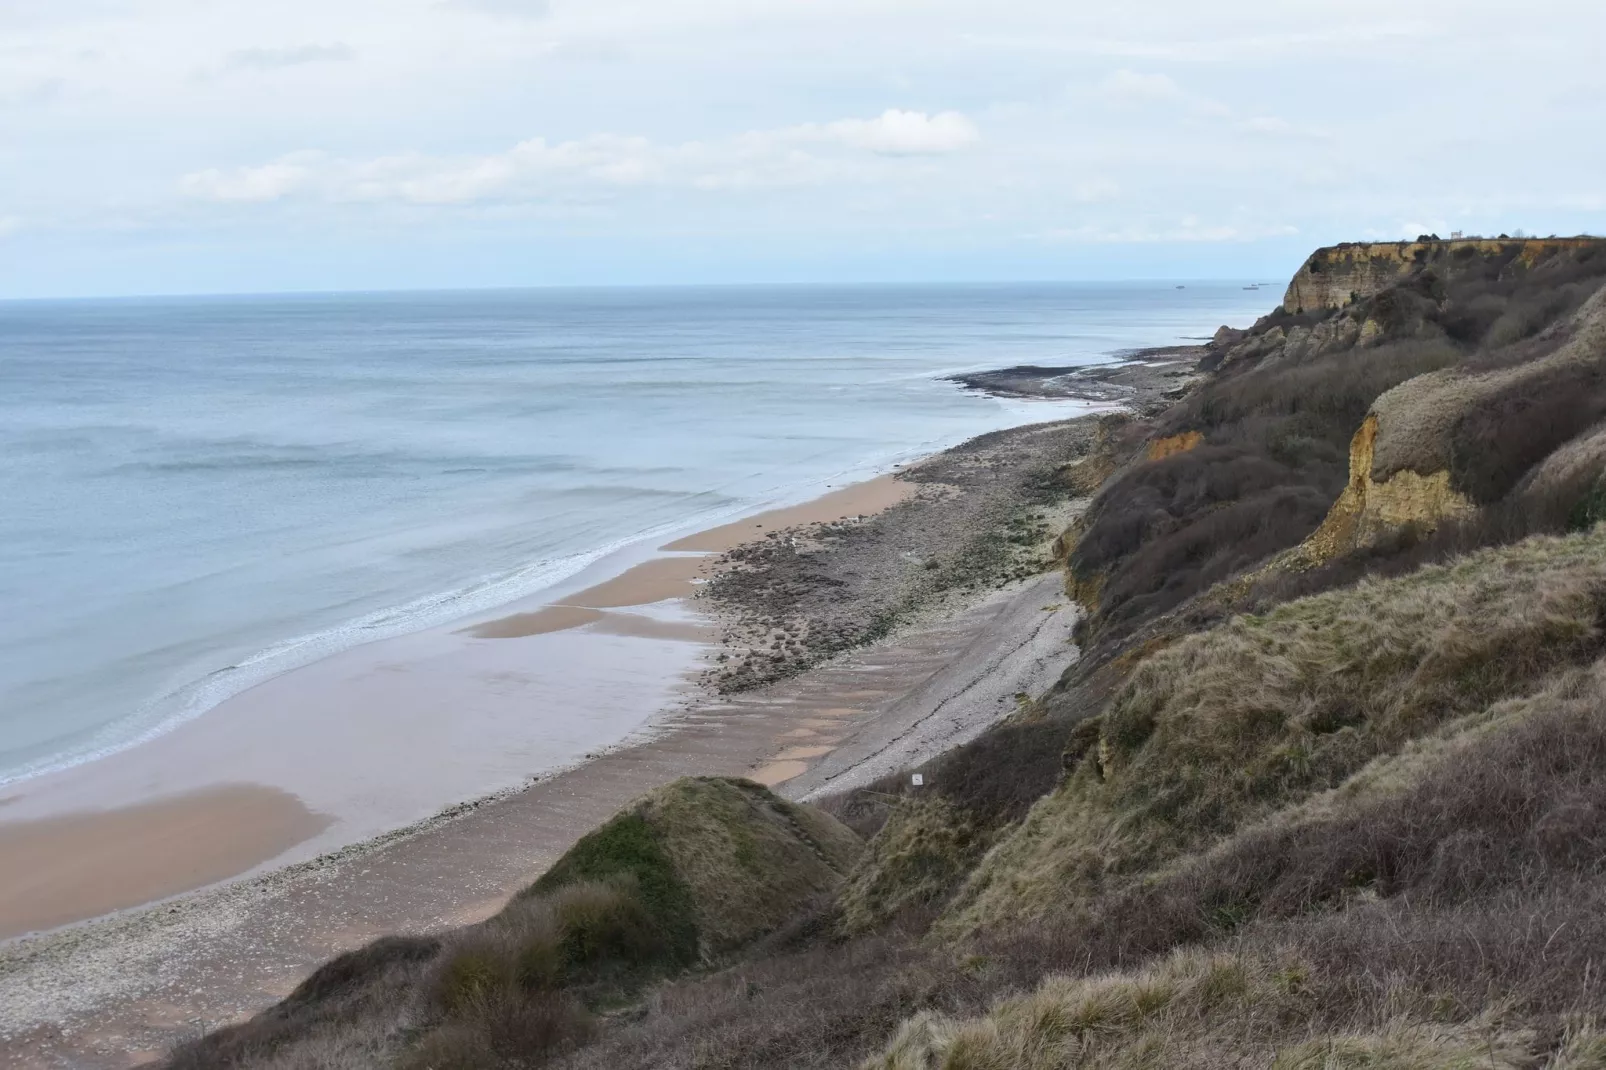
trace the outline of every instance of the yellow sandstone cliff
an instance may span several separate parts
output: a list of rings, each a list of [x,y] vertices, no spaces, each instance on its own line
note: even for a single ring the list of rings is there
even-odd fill
[[[1450,472],[1444,469],[1425,476],[1409,470],[1397,472],[1378,482],[1373,477],[1379,423],[1377,414],[1369,414],[1350,443],[1350,480],[1319,529],[1308,537],[1298,553],[1311,562],[1325,561],[1337,555],[1370,544],[1380,535],[1412,523],[1431,528],[1445,519],[1469,515],[1476,507],[1450,485]]]
[[[1499,258],[1524,268],[1562,252],[1600,244],[1599,237],[1531,239],[1473,239],[1436,241],[1348,243],[1316,250],[1297,272],[1284,295],[1283,310],[1291,314],[1340,308],[1383,291],[1428,264],[1437,264],[1452,274],[1458,265]]]

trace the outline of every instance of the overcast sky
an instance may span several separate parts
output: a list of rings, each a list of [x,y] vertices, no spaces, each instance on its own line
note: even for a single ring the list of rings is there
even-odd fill
[[[1606,3],[1460,0],[1120,0],[369,0],[0,0],[0,296],[710,281],[1286,277],[1309,248],[1331,241],[1452,231],[1606,232]]]

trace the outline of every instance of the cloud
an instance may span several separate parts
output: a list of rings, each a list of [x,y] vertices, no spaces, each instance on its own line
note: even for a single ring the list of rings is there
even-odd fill
[[[1165,74],[1144,74],[1125,69],[1114,72],[1101,81],[1098,87],[1099,94],[1108,99],[1131,102],[1182,101],[1186,95],[1178,84]]]
[[[1119,185],[1107,179],[1090,179],[1077,183],[1072,190],[1072,199],[1080,203],[1094,203],[1110,200],[1120,196],[1121,190]]]
[[[456,10],[521,18],[537,19],[546,17],[550,12],[550,0],[444,0],[436,6],[446,10]]]
[[[453,205],[533,192],[541,188],[588,186],[612,187],[635,186],[661,181],[666,177],[662,151],[645,139],[601,135],[552,145],[541,137],[527,140],[502,153],[464,160],[444,160],[418,155],[399,156],[346,165],[330,178],[336,196],[362,200],[398,200],[421,205]]]
[[[335,62],[348,62],[356,59],[356,52],[348,45],[338,43],[330,45],[308,45],[280,48],[253,48],[234,51],[227,56],[224,63],[225,69],[233,71],[268,71],[316,63]]]
[[[958,112],[950,111],[929,115],[924,112],[889,109],[873,119],[846,119],[823,124],[805,124],[779,132],[783,138],[799,141],[830,141],[883,155],[936,155],[957,152],[980,140],[980,132],[972,121]]]
[[[1126,107],[1165,105],[1184,108],[1197,115],[1220,118],[1230,116],[1232,110],[1218,101],[1187,91],[1168,75],[1157,73],[1143,73],[1121,68],[1099,82],[1095,89],[1097,96],[1115,105]]]
[[[185,175],[180,179],[179,188],[184,194],[197,199],[222,202],[266,202],[278,200],[304,186],[311,175],[309,154],[301,154],[301,161],[289,158],[257,167],[246,167],[229,170],[209,169]]]
[[[0,217],[0,239],[4,239],[16,233],[23,228],[22,220],[16,216],[6,215]]]
[[[1327,135],[1312,129],[1298,126],[1284,119],[1273,116],[1256,116],[1243,121],[1237,124],[1238,129],[1245,132],[1269,138],[1307,139],[1323,139]]]
[[[661,144],[646,138],[601,134],[560,142],[532,137],[498,153],[462,158],[409,153],[358,160],[331,158],[312,152],[295,153],[260,166],[196,171],[180,178],[180,190],[192,198],[221,202],[273,202],[294,194],[315,195],[331,201],[396,201],[418,205],[452,206],[494,201],[527,201],[552,197],[591,198],[634,187],[661,186],[711,191],[791,187],[866,178],[872,174],[895,173],[903,166],[895,158],[949,154],[976,142],[980,135],[973,122],[953,111],[934,115],[892,109],[873,119],[851,119],[751,132],[720,141]],[[1088,200],[1111,195],[1096,182],[1083,188]]]
[[[58,77],[51,77],[26,82],[12,89],[0,87],[0,107],[42,107],[55,102],[65,95],[68,84],[65,79]]]
[[[1227,222],[1206,222],[1192,215],[1173,222],[1112,222],[1051,230],[1039,235],[1045,240],[1057,242],[1103,244],[1209,243],[1239,243],[1296,236],[1299,232],[1298,228],[1290,224]]]

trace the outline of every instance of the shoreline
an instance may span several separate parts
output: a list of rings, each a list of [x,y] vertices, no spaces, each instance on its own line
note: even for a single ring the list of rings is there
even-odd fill
[[[334,816],[308,807],[298,795],[277,785],[233,778],[101,806],[40,808],[40,791],[31,780],[14,786],[0,802],[0,910],[0,947],[165,901],[230,881],[263,876],[281,868],[355,850],[433,825],[465,807],[472,808],[574,768],[652,732],[657,722],[672,718],[691,687],[683,681],[716,641],[715,625],[690,608],[692,598],[721,553],[766,528],[828,522],[875,512],[907,498],[910,490],[888,472],[796,504],[776,506],[670,540],[643,561],[548,604],[521,610],[529,597],[496,608],[498,618],[465,625],[462,620],[417,634],[446,632],[475,641],[521,640],[568,631],[614,638],[629,647],[636,640],[695,647],[698,653],[672,666],[671,702],[656,702],[639,720],[577,755],[548,764],[517,784],[492,785],[405,822],[330,843],[310,858],[296,854],[337,825]],[[281,673],[220,704],[206,716],[232,717],[241,703],[257,707],[253,693],[282,691],[291,677],[316,676],[320,664],[370,660],[358,652],[412,638],[405,636],[363,645]],[[73,783],[121,755],[40,778],[44,792],[75,796]],[[122,764],[160,763],[163,738],[146,742]]]
[[[742,616],[764,615],[747,601],[759,569],[780,567],[779,588],[798,589],[839,581],[787,579],[788,561],[851,575],[910,578],[916,597],[900,630],[756,687],[722,695],[716,688],[558,772],[428,816],[401,830],[143,907],[0,945],[0,1051],[30,1058],[23,1065],[62,1065],[54,1053],[73,1052],[71,1066],[128,1066],[128,1050],[150,1058],[180,1032],[233,1019],[285,995],[312,964],[387,931],[435,931],[487,915],[554,860],[576,838],[655,785],[681,775],[761,776],[791,795],[808,790],[814,771],[904,722],[917,755],[1013,711],[1013,698],[966,692],[940,699],[946,714],[911,712],[910,698],[957,661],[987,666],[1008,655],[1042,629],[1019,635],[993,626],[1013,597],[1028,600],[1014,629],[1056,610],[1050,647],[1058,659],[1073,655],[1066,609],[1043,544],[1017,549],[1031,559],[1025,573],[1048,582],[1035,590],[1017,578],[1015,557],[992,558],[988,574],[968,577],[909,560],[911,538],[951,555],[993,534],[998,523],[1032,505],[1021,460],[1040,457],[1050,473],[1091,439],[1094,417],[994,431],[911,466],[905,478],[921,490],[866,522],[821,523],[788,529],[796,534],[739,543],[730,532],[727,575],[748,577],[723,589],[703,584],[697,600],[725,630],[720,650],[740,650]],[[853,592],[860,616],[877,612],[889,589],[879,580]],[[947,588],[927,590],[934,575],[954,580]],[[480,641],[512,646],[530,639]],[[815,610],[800,602],[801,620]]]
[[[738,527],[754,518],[806,508],[816,500],[873,480],[920,459],[925,454],[905,451],[852,467],[827,478],[848,483],[805,482],[736,512],[718,511],[713,516],[676,522],[608,541],[597,547],[558,554],[498,575],[480,577],[459,587],[425,593],[398,605],[381,607],[333,625],[271,641],[230,664],[204,672],[141,704],[140,710],[211,690],[220,679],[269,662],[270,667],[255,670],[250,681],[226,691],[221,698],[203,700],[199,709],[188,709],[192,699],[184,699],[178,708],[146,722],[138,711],[129,719],[139,722],[125,731],[108,732],[114,725],[101,726],[91,744],[36,758],[0,776],[0,819],[6,805],[32,782],[67,774],[157,741],[266,682],[367,645],[460,625],[573,587],[576,580],[603,570],[603,579],[614,579],[631,566],[613,567],[612,563],[643,551],[662,540],[682,541]],[[474,593],[506,587],[514,578],[532,572],[543,574],[538,586],[512,594],[502,593],[486,605],[467,605],[437,619],[408,617],[411,607],[475,602]],[[380,634],[343,645],[330,645],[331,636],[363,634],[377,627]],[[402,623],[379,627],[372,622],[396,619]],[[304,649],[312,651],[307,657],[286,657]],[[671,547],[651,549],[655,556]],[[1061,402],[1066,398],[1036,399]]]

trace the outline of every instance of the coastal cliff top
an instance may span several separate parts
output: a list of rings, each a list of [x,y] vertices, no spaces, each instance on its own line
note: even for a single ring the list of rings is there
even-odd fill
[[[1566,237],[1500,237],[1439,238],[1435,236],[1388,242],[1348,242],[1318,249],[1301,266],[1287,289],[1282,306],[1283,311],[1293,314],[1335,309],[1376,294],[1402,280],[1429,269],[1448,279],[1471,272],[1501,275],[1527,271],[1561,260],[1583,262],[1606,252],[1606,238],[1585,235]]]

